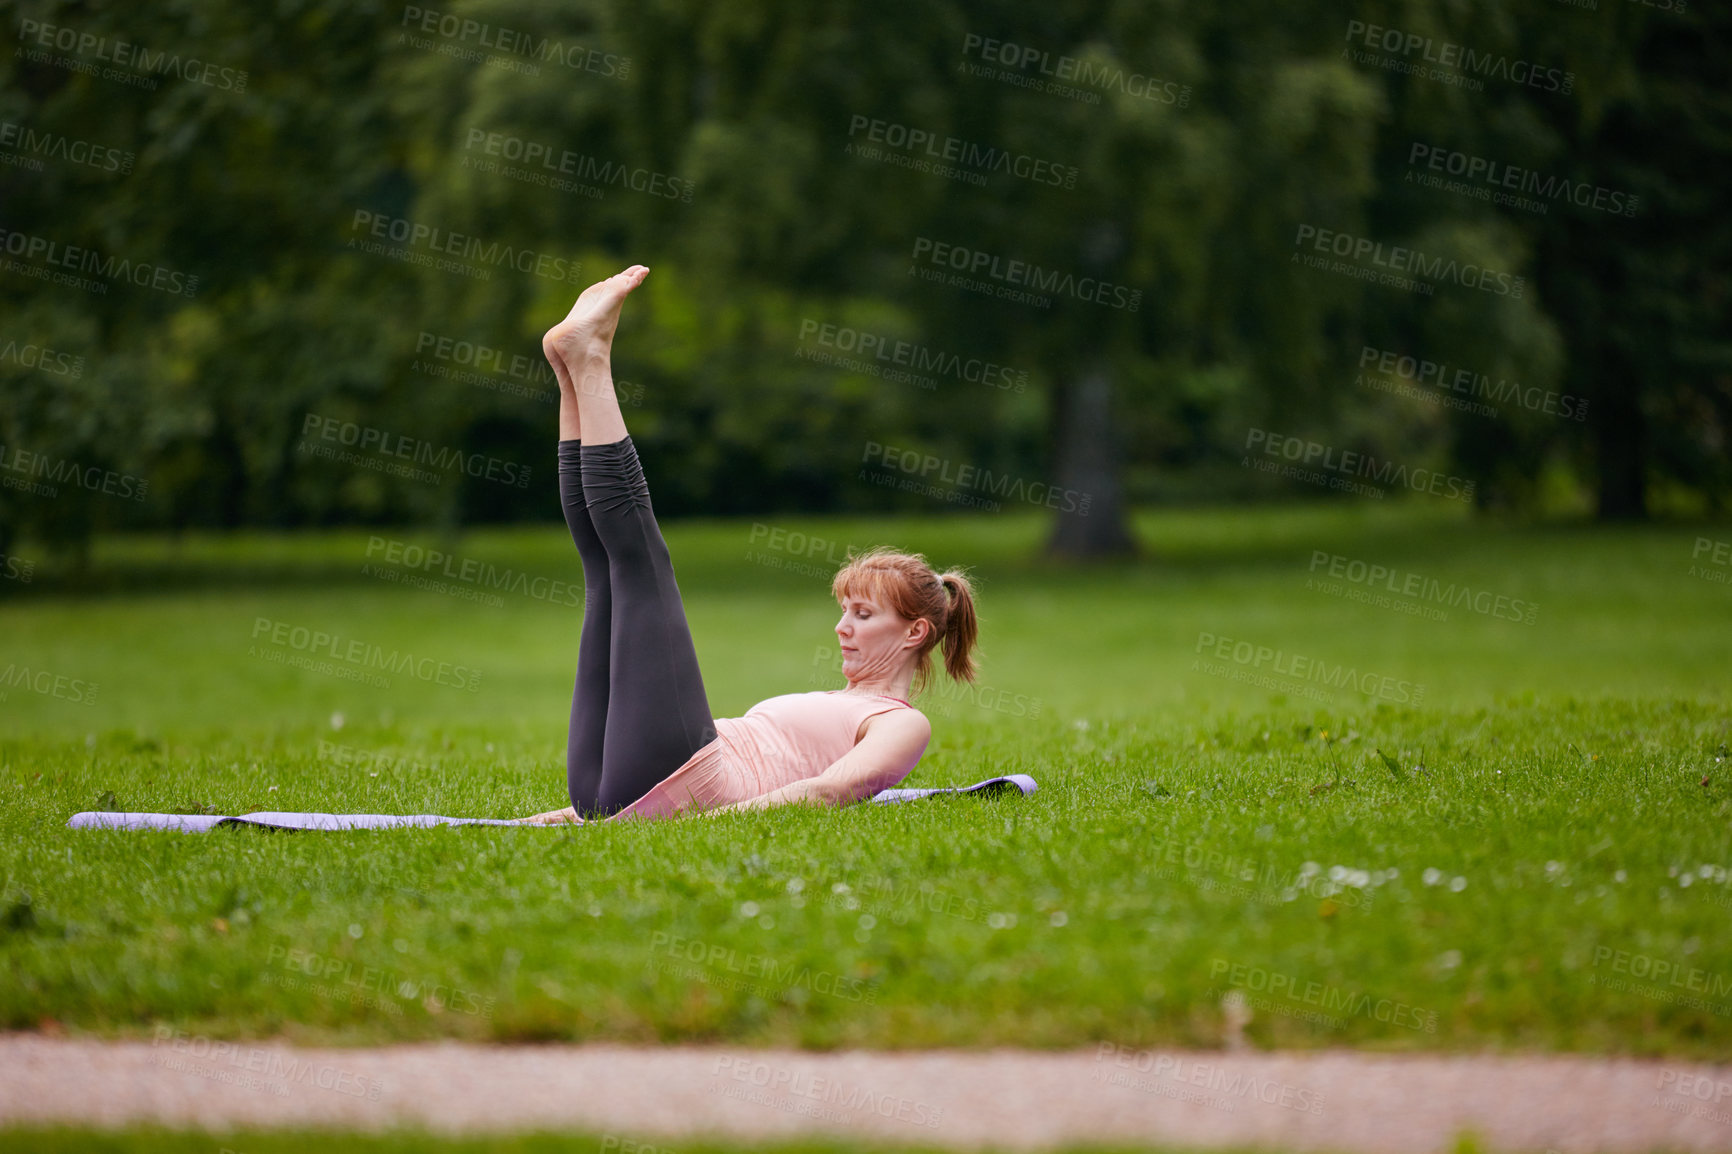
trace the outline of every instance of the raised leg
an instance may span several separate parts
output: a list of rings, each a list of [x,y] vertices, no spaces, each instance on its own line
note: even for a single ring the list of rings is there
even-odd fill
[[[562,511],[583,565],[585,594],[584,614],[569,725],[567,755],[568,793],[578,814],[596,813],[602,776],[607,709],[610,700],[611,594],[607,553],[591,522],[582,488],[580,447],[584,429],[582,395],[604,386],[612,400],[611,343],[623,298],[648,272],[639,265],[584,290],[566,318],[544,336],[543,349],[557,377],[560,392],[558,472]],[[593,437],[612,441],[623,435],[623,419],[618,419],[610,421],[604,410],[596,410],[589,425]],[[604,371],[598,377],[594,365],[598,354]]]
[[[583,487],[594,526],[608,553],[611,595],[610,683],[599,808],[609,814],[638,800],[717,737],[667,546],[657,526],[636,451],[629,437],[610,444],[582,446]]]
[[[549,332],[543,342],[561,385],[561,501],[585,568],[586,606],[568,746],[568,781],[574,808],[579,814],[612,813],[635,802],[716,736],[668,551],[655,521],[646,483],[619,409],[611,373],[611,345],[624,299],[649,272],[641,265],[585,289],[566,319]]]
[[[574,809],[583,816],[597,812],[602,773],[607,712],[610,694],[611,584],[608,556],[586,508],[580,468],[580,442],[576,439],[562,439],[558,446],[558,479],[561,505],[568,528],[580,554],[584,577],[584,613],[568,732],[567,754],[568,792]]]

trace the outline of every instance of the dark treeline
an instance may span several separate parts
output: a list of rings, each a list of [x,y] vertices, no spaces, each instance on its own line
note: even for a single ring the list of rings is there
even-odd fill
[[[1605,519],[1717,508],[1729,485],[1728,172],[1732,170],[1732,19],[1721,6],[1658,0],[1181,4],[1164,0],[1082,3],[471,2],[427,6],[333,0],[4,5],[0,155],[0,554],[22,536],[75,549],[97,528],[473,522],[553,518],[554,383],[538,341],[583,285],[637,261],[654,271],[628,308],[614,368],[663,515],[1003,506],[1052,508],[1055,550],[1094,555],[1131,547],[1124,510],[1137,503],[1427,491],[1496,509],[1585,503]]]

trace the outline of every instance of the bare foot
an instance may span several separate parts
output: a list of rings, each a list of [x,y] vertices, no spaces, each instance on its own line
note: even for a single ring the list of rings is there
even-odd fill
[[[608,358],[625,297],[641,283],[650,270],[645,266],[635,265],[585,289],[577,299],[567,317],[544,334],[543,347],[550,359],[564,360],[568,366],[587,358]]]

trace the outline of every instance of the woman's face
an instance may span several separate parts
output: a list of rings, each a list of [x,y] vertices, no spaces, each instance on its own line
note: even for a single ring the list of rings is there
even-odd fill
[[[874,599],[862,595],[843,599],[841,618],[835,629],[841,648],[844,676],[851,682],[892,677],[907,662],[911,662],[932,626],[924,619],[910,621]]]

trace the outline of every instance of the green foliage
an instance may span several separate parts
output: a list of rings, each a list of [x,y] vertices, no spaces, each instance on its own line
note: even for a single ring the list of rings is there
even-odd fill
[[[0,121],[128,155],[123,171],[58,158],[0,166],[0,227],[197,277],[190,297],[115,282],[101,294],[0,271],[1,341],[47,346],[84,359],[76,378],[0,358],[0,445],[148,480],[144,501],[119,501],[74,485],[51,499],[0,489],[0,553],[24,534],[75,555],[103,525],[455,524],[551,517],[547,496],[454,473],[434,485],[313,457],[300,446],[309,413],[548,471],[554,389],[537,341],[582,284],[639,259],[657,271],[622,333],[617,373],[639,389],[626,412],[647,459],[680,464],[660,503],[667,514],[930,507],[930,501],[859,480],[861,450],[872,441],[1015,476],[1073,484],[1055,450],[1080,373],[1108,367],[1125,490],[1137,501],[1261,495],[1279,483],[1237,466],[1247,427],[1264,427],[1477,477],[1481,504],[1535,506],[1597,484],[1603,514],[1696,505],[1726,492],[1726,165],[1732,104],[1720,75],[1732,19],[1714,6],[1512,9],[1484,0],[1444,7],[1396,0],[1355,8],[1351,19],[1573,74],[1570,93],[1489,78],[1481,90],[1352,59],[1348,14],[1316,2],[1223,9],[1145,0],[1049,6],[527,3],[522,0],[455,0],[440,11],[519,31],[561,53],[492,51],[411,26],[397,6],[324,0],[210,6],[178,0],[150,5],[31,2],[1,29]],[[1521,299],[1446,285],[1427,298],[1294,264],[1296,229],[1309,225],[1527,277]],[[909,277],[920,237],[1139,289],[1135,313],[1062,299],[1045,311]],[[1391,349],[1590,402],[1586,424],[1505,402],[1494,419],[1356,384],[1364,347]],[[1539,214],[1413,183],[1415,143],[1638,198],[1630,217],[1555,199]],[[25,55],[25,19],[221,64],[244,86],[161,75],[149,90]],[[931,388],[886,378],[874,357],[826,364],[806,322],[833,323],[1024,374],[1022,393],[938,373]],[[1069,188],[963,162],[964,179],[907,167],[919,148],[863,154],[873,120],[1075,169]],[[370,221],[411,222],[577,266],[570,280],[470,260],[478,276],[425,267],[429,246],[367,248]],[[469,377],[425,352],[427,340],[470,342],[526,359],[523,373]],[[1002,79],[978,74],[984,37],[1047,55]],[[557,187],[558,161],[508,163],[509,141],[573,155],[575,189]],[[1087,77],[1057,94],[1036,87],[1061,57]]]

